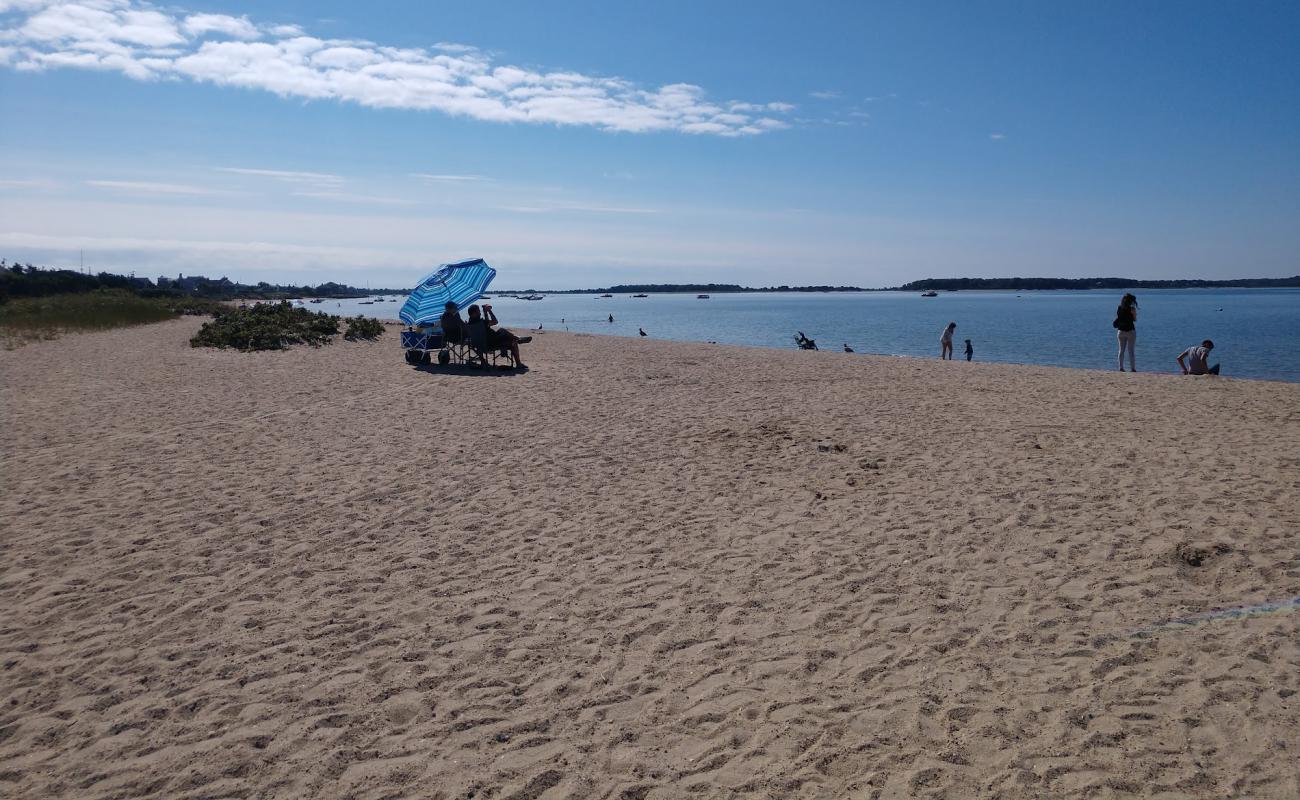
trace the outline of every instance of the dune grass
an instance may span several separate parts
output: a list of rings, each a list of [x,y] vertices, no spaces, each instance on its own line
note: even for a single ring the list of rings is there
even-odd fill
[[[45,297],[12,299],[0,305],[0,341],[6,349],[12,349],[28,342],[52,339],[64,334],[154,323],[176,318],[182,314],[212,313],[222,305],[215,301],[181,297],[142,297],[125,290],[99,290],[91,292],[54,295]]]

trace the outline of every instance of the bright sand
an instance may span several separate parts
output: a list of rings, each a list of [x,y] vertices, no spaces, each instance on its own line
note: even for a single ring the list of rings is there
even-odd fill
[[[1162,627],[1158,623],[1300,597],[1300,386],[546,334],[526,347],[527,375],[438,375],[404,365],[391,327],[383,342],[250,355],[188,348],[193,319],[153,326],[71,337],[1,353],[0,795],[13,798],[208,797],[666,798],[697,797],[1295,797],[1300,794],[1300,615],[1292,605]]]

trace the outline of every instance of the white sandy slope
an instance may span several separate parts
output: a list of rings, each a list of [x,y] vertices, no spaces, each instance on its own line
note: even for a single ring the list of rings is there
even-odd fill
[[[252,355],[187,347],[197,321],[186,321],[43,342],[0,354],[3,467],[0,509],[0,795],[11,798],[234,797],[482,798],[875,797],[1300,797],[1300,614],[1278,613],[1133,634],[1153,622],[1300,596],[1300,385],[914,360],[548,334],[526,347],[527,375],[443,375],[408,368],[393,341]]]

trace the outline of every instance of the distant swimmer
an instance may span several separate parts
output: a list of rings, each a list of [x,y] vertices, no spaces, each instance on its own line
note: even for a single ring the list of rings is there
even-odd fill
[[[642,329],[644,328],[639,328],[639,335],[643,337],[645,337],[649,335]]]
[[[608,320],[609,324],[614,322],[614,317],[612,313],[608,316]]]
[[[852,353],[856,351],[852,348],[846,343],[844,343],[843,348],[845,353]]]

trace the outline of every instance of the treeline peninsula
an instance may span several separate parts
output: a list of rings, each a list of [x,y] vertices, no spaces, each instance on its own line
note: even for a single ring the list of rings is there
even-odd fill
[[[1010,290],[1165,289],[1202,288],[1281,288],[1300,287],[1300,276],[1285,278],[1259,278],[1228,280],[1207,280],[1191,279],[1169,280],[1146,280],[1119,278],[1091,278],[1073,279],[1051,278],[931,278],[911,282],[894,288],[901,291]]]
[[[914,281],[900,286],[876,289],[853,286],[831,286],[827,285],[750,287],[734,284],[620,284],[604,288],[555,290],[492,290],[497,294],[507,295],[536,293],[555,294],[659,294],[682,293],[708,294],[797,292],[812,293],[882,291],[1035,290],[1083,290],[1217,288],[1300,288],[1300,276],[1285,278],[1259,278],[1228,280],[1148,280],[1117,278],[1088,278],[1076,279],[1054,278],[931,278]]]
[[[405,294],[406,289],[365,289],[332,282],[315,285],[283,285],[264,282],[245,284],[232,281],[225,277],[215,279],[193,275],[162,276],[154,279],[101,272],[92,274],[64,269],[46,269],[0,259],[0,304],[10,298],[34,298],[108,290],[124,291],[143,297],[187,297],[217,300],[244,299],[261,299],[270,300],[307,297],[350,298],[381,294]]]

